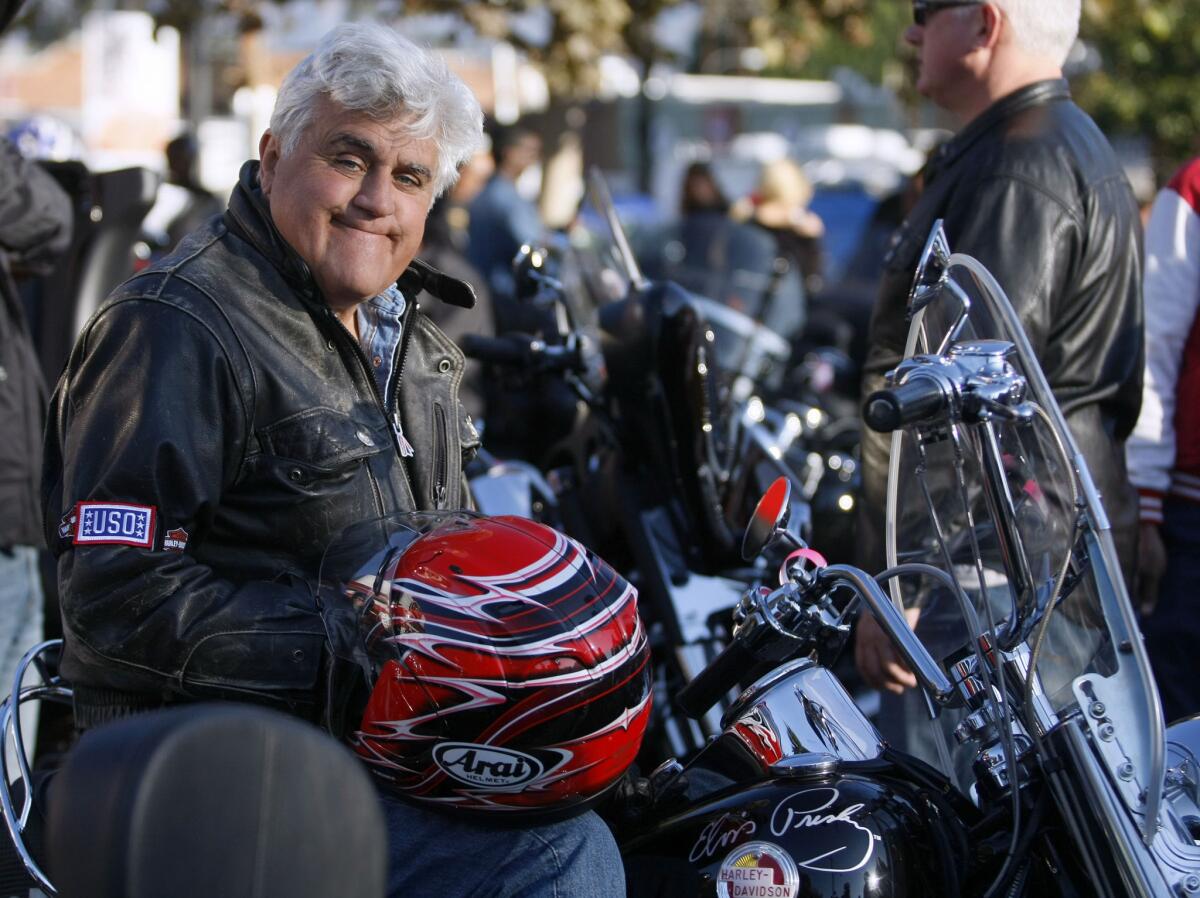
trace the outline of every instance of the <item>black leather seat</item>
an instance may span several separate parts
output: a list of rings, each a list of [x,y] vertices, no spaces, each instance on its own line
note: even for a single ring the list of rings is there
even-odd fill
[[[276,712],[235,704],[190,705],[138,716],[89,731],[69,754],[49,790],[46,841],[48,874],[64,898],[330,898],[336,896],[371,898],[385,894],[386,830],[378,799],[367,773],[346,749],[314,727]]]

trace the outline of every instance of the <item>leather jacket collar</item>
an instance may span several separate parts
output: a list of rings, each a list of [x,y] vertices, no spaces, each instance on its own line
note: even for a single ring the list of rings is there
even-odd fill
[[[238,183],[231,196],[224,218],[230,230],[248,242],[279,271],[298,296],[310,301],[318,300],[320,292],[307,265],[284,239],[273,223],[267,202],[259,183],[259,161],[251,160],[244,163],[240,171]]]
[[[1054,101],[1070,99],[1070,92],[1066,79],[1048,79],[1027,85],[997,100],[938,150],[926,171],[927,180],[932,179],[936,172],[968,151],[982,136],[995,127],[1025,109]]]
[[[323,302],[317,285],[308,266],[279,233],[272,220],[267,202],[259,183],[259,161],[251,160],[243,164],[225,216],[226,223],[230,230],[250,243],[277,268],[296,293],[308,302]],[[453,277],[418,259],[414,259],[397,281],[397,285],[407,296],[414,296],[423,290],[447,303],[464,308],[473,308],[476,300],[473,288],[466,282]]]

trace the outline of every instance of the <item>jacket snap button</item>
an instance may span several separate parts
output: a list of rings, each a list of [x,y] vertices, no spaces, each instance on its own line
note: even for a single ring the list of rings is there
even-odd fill
[[[294,482],[299,482],[303,480],[303,472],[298,468],[293,468],[288,471],[288,478]]]
[[[438,367],[439,372],[445,374],[450,372],[452,368],[452,364],[450,360],[446,358],[439,360]]]
[[[305,654],[302,649],[295,649],[292,653],[292,657],[294,661],[299,662],[304,660]]]
[[[328,351],[334,351],[335,349],[334,341],[331,339],[326,340],[326,347]]]

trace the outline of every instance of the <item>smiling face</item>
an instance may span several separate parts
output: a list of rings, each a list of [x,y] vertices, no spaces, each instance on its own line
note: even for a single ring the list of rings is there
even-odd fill
[[[438,157],[432,140],[411,138],[403,118],[381,123],[360,112],[345,109],[328,98],[321,98],[295,148],[284,156],[279,140],[269,131],[262,137],[260,180],[276,229],[309,267],[328,304],[339,313],[349,312],[359,303],[381,293],[400,276],[415,256],[422,240],[426,217],[434,198],[433,175]]]

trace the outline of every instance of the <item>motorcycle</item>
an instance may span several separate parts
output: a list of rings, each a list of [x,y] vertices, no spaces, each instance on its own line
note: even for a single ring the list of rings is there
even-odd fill
[[[630,895],[767,896],[1041,895],[1168,896],[1200,894],[1200,719],[1165,726],[1099,495],[1003,290],[969,255],[952,255],[939,226],[926,246],[910,296],[912,323],[905,357],[863,409],[867,425],[893,433],[887,516],[888,568],[874,576],[847,564],[829,564],[788,527],[792,485],[777,479],[758,503],[741,542],[741,555],[778,571],[777,586],[751,586],[736,604],[729,644],[680,692],[677,704],[696,718],[733,691],[718,734],[685,762],[666,761],[646,777],[624,780],[605,809],[621,844]],[[888,746],[829,669],[847,639],[852,615],[863,604],[888,633],[927,696],[939,760],[931,765]],[[381,578],[424,525],[402,528],[369,522],[327,551],[322,573],[336,594],[386,595]],[[494,767],[466,787],[503,792],[539,787],[536,777]],[[958,624],[913,632],[901,609],[915,602],[926,620],[943,615]],[[398,599],[394,633],[407,635],[418,618]],[[386,617],[369,601],[373,638],[389,639]],[[20,833],[10,794],[3,803],[7,823]],[[11,697],[2,716],[7,729],[18,724]]]
[[[669,763],[650,776],[620,834],[630,894],[750,896],[852,895],[1188,895],[1200,893],[1200,781],[1197,776],[1200,720],[1166,728],[1099,496],[1008,300],[986,268],[969,256],[951,254],[939,222],[927,243],[910,297],[911,327],[905,358],[863,408],[867,425],[893,434],[887,519],[888,569],[874,576],[847,565],[826,565],[785,530],[787,484],[776,484],[760,503],[743,545],[746,557],[783,552],[778,588],[749,590],[738,605],[731,643],[679,696],[688,713],[699,714],[740,682],[751,681],[722,717],[722,734],[685,765]],[[827,668],[844,641],[855,603],[865,603],[892,638],[928,699],[940,763],[930,766],[889,747]],[[955,617],[958,627],[937,626],[918,639],[899,609],[917,602],[928,616]]]

